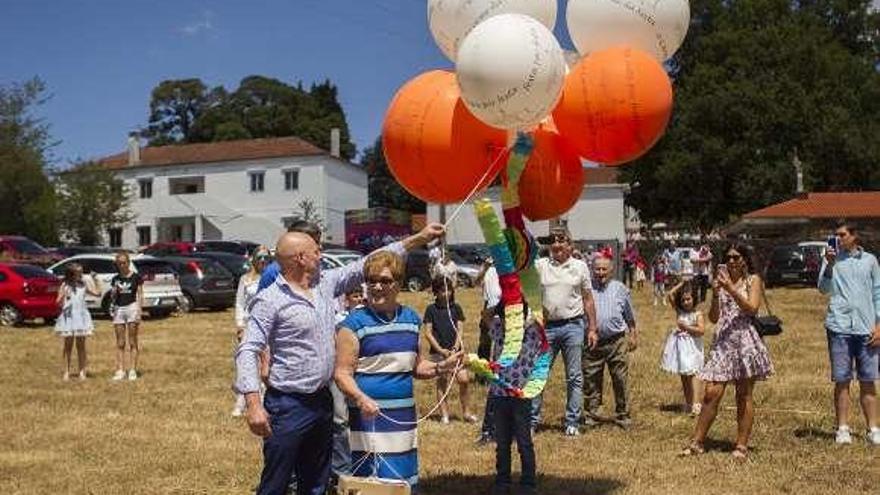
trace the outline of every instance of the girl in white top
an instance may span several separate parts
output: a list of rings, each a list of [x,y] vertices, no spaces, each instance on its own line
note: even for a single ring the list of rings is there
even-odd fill
[[[263,271],[272,259],[267,247],[260,246],[253,251],[250,260],[251,269],[240,278],[235,303],[236,343],[240,342],[246,329],[249,315],[248,309],[259,289],[259,282]],[[236,393],[236,400],[232,415],[237,417],[243,415],[246,408],[245,400],[243,395]]]
[[[78,375],[80,380],[86,380],[87,353],[86,355],[85,339],[92,334],[94,328],[92,320],[85,301],[86,294],[101,296],[96,287],[97,283],[92,276],[84,280],[82,266],[77,263],[71,263],[66,267],[64,281],[59,289],[56,302],[62,309],[55,326],[55,333],[64,338],[63,351],[63,356],[65,368],[62,379],[68,382],[70,375],[72,348],[76,345],[78,361]]]
[[[702,337],[704,333],[704,322],[702,313],[695,308],[696,295],[694,285],[689,281],[682,281],[672,288],[667,296],[667,301],[676,311],[676,327],[671,329],[665,343],[661,359],[661,368],[665,371],[680,375],[685,402],[683,409],[693,416],[699,415],[700,401],[695,400],[697,381],[696,374],[701,370],[704,360],[704,355]]]

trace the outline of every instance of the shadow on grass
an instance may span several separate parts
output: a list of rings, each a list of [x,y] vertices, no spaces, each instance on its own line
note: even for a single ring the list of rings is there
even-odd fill
[[[494,475],[467,475],[456,473],[447,473],[436,476],[420,478],[419,493],[423,495],[475,495],[490,494],[494,479]],[[538,493],[544,495],[578,495],[583,494],[600,495],[613,494],[627,486],[624,482],[615,479],[599,478],[565,478],[538,474]],[[512,493],[516,493],[515,485]],[[514,481],[518,480],[515,474]]]
[[[794,431],[794,435],[796,438],[808,440],[831,440],[835,438],[835,434],[828,430],[809,426],[811,427],[802,427],[798,428]]]
[[[683,410],[681,403],[670,403],[666,404],[661,404],[658,409],[662,412],[676,413],[681,414]]]

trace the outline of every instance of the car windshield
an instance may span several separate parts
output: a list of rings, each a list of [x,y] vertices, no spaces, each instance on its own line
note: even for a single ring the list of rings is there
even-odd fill
[[[363,257],[359,255],[351,255],[345,254],[347,255],[338,255],[334,256],[344,265],[347,265],[353,262],[357,261]]]
[[[203,259],[198,262],[200,268],[205,275],[209,275],[223,277],[230,277],[230,272],[226,269],[219,263],[212,260]]]
[[[42,255],[50,253],[45,248],[33,241],[26,239],[14,239],[7,242],[12,245],[15,251],[26,254],[36,254]]]
[[[168,263],[156,260],[135,260],[134,263],[140,275],[172,274],[176,273],[172,266]]]
[[[35,266],[27,265],[15,265],[11,267],[13,271],[22,277],[26,279],[41,278],[54,278],[54,276],[49,272],[41,268]]]

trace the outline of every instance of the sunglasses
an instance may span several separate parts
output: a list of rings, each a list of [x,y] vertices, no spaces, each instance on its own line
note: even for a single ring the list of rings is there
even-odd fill
[[[569,238],[567,236],[561,235],[551,235],[550,238],[550,242],[553,243],[557,243],[566,244],[569,242]]]
[[[368,277],[365,281],[368,286],[373,286],[378,285],[383,288],[387,288],[393,286],[396,282],[395,278],[389,277]]]
[[[260,255],[256,257],[253,259],[257,262],[266,262],[271,260],[271,257],[266,255]]]
[[[736,261],[742,259],[742,255],[736,254],[726,254],[724,258],[725,260]]]
[[[839,238],[843,238],[848,236],[848,232],[844,231],[839,231],[834,233],[834,235]]]

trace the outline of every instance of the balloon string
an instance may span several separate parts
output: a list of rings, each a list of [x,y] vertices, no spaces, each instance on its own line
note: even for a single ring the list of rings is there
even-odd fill
[[[495,158],[474,187],[461,203],[458,206],[447,219],[444,225],[444,229],[446,229],[479,190],[483,187],[483,183],[490,173],[494,170],[496,165],[503,157],[507,156],[507,153],[502,152]],[[510,148],[506,148],[508,151]]]

